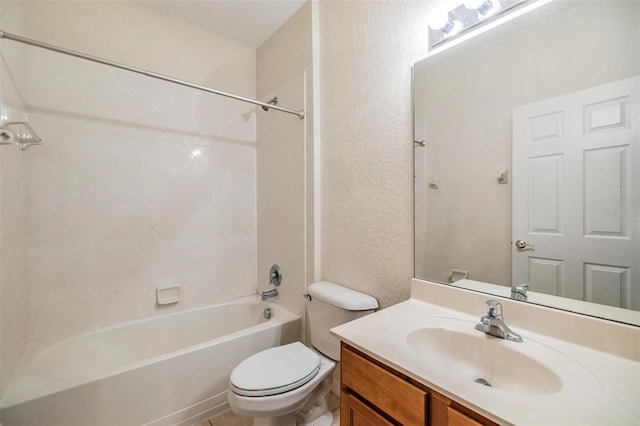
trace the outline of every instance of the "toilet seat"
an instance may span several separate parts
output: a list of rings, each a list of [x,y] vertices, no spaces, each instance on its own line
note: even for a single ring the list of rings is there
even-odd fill
[[[302,386],[314,378],[320,370],[321,360],[317,354],[298,341],[290,344],[267,349],[251,356],[237,366],[231,373],[230,382],[231,390],[238,395],[259,397],[284,393]]]

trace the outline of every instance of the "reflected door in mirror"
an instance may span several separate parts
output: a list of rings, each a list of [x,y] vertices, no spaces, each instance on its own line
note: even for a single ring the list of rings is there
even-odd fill
[[[638,158],[640,154],[638,136],[638,98],[640,77],[634,77],[515,108],[513,112],[513,237],[533,244],[524,248],[513,247],[513,283],[533,281],[535,291],[629,309],[640,310],[640,289],[632,281],[638,281],[639,237],[639,210]]]

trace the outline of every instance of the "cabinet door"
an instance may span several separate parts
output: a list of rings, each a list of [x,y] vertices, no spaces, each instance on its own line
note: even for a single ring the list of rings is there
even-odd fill
[[[342,426],[394,426],[391,422],[363,403],[359,399],[348,392],[342,391],[341,394],[341,401],[340,424]]]
[[[448,416],[448,420],[447,425],[450,426],[482,426],[481,424],[471,418],[449,406],[447,412]]]
[[[343,346],[341,361],[341,376],[342,386],[352,390],[365,400],[393,419],[404,425],[424,425],[426,417],[426,392],[410,383],[387,368],[382,367],[375,362],[364,357],[351,348]]]

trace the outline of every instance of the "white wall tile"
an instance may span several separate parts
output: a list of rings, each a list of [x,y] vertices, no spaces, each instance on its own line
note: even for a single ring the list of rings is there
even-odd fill
[[[29,297],[29,302],[30,306],[37,308],[48,304],[61,302],[67,296],[59,289],[39,276],[31,272],[28,275]]]
[[[30,333],[31,339],[41,339],[53,336],[65,335],[73,332],[73,330],[65,325],[53,316],[45,314],[38,309],[32,307],[29,312],[30,326]]]
[[[38,130],[47,145],[33,155],[30,166],[34,173],[29,185],[31,211],[29,229],[30,286],[43,292],[32,300],[31,311],[35,316],[31,338],[40,339],[101,326],[156,313],[182,309],[256,292],[255,120],[240,117],[247,110],[228,100],[210,100],[189,90],[123,73],[112,73],[99,66],[87,66],[81,61],[29,50],[29,61],[36,69],[27,75],[33,83],[27,97],[27,106],[37,113]],[[182,300],[177,306],[166,308],[155,305],[155,287],[182,285]],[[196,280],[193,271],[204,271]]]

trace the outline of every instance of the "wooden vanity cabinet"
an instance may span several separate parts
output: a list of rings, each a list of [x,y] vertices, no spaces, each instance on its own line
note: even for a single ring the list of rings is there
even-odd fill
[[[341,405],[340,420],[341,426],[358,426],[373,425],[377,426],[396,425],[472,426],[496,424],[471,410],[432,390],[407,376],[368,356],[343,342],[341,349]]]

